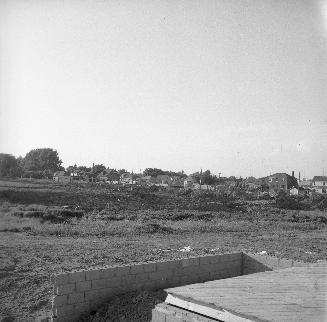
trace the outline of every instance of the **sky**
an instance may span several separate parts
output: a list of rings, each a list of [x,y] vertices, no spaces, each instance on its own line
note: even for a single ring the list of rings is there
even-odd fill
[[[49,147],[57,150],[66,167],[73,164],[90,166],[94,163],[102,163],[109,167],[138,171],[150,167],[189,173],[207,169],[223,176],[264,176],[276,172],[301,172],[301,176],[327,175],[327,2],[320,0],[137,0],[0,0],[0,152],[24,156],[30,149]]]

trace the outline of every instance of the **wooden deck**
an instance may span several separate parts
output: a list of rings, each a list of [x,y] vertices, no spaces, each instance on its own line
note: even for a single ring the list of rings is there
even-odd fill
[[[173,288],[167,289],[167,303],[222,321],[321,321],[327,321],[327,263],[305,267],[296,267],[285,269],[258,273],[231,278]]]

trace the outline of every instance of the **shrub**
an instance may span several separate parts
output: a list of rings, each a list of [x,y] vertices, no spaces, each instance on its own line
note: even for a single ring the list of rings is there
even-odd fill
[[[149,234],[158,233],[173,233],[174,231],[174,229],[170,227],[168,227],[159,223],[154,222],[150,222],[146,224],[137,225],[134,229],[135,232],[138,233],[147,233],[145,234],[151,233]]]

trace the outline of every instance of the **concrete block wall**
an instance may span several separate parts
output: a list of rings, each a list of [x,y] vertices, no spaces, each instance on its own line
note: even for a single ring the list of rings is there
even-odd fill
[[[243,253],[242,266],[242,275],[244,275],[261,272],[287,268],[295,266],[306,266],[310,264],[302,262],[287,259],[281,259],[273,256],[256,254],[247,253]]]
[[[58,274],[52,276],[53,290],[54,292],[52,304],[52,318],[53,322],[76,321],[81,315],[86,314],[95,309],[100,305],[113,296],[137,290],[152,290],[161,289],[218,279],[238,276],[242,274],[242,253],[233,253],[231,254],[215,255],[185,258],[185,259],[158,262],[142,263],[135,265],[129,265],[109,267]]]
[[[196,313],[194,312],[183,309],[164,303],[161,303],[156,305],[156,306],[152,311],[152,322],[183,322],[187,321],[198,322],[208,322],[217,321],[216,319],[212,319]]]

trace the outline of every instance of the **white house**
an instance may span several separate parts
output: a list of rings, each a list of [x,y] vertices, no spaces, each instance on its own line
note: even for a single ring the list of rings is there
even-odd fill
[[[314,176],[314,177],[312,181],[312,190],[319,193],[326,194],[327,188],[327,176]]]

